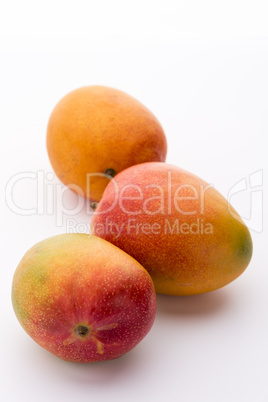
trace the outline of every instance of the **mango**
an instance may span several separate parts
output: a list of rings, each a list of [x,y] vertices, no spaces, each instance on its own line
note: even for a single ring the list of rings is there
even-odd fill
[[[91,221],[91,230],[93,234],[110,242],[131,255],[147,269],[152,278],[157,292],[170,295],[190,295],[208,292],[223,287],[241,275],[248,265],[252,255],[252,240],[248,229],[239,215],[227,201],[215,188],[196,176],[182,169],[172,165],[161,163],[143,163],[129,168],[117,175],[108,185]]]
[[[119,90],[103,86],[87,86],[75,90],[63,97],[54,108],[49,119],[47,130],[47,150],[53,168],[59,179],[73,191],[91,200],[93,207],[101,198],[104,190],[111,178],[124,169],[136,164],[155,161],[164,162],[166,157],[167,145],[165,134],[158,120],[144,105],[129,95]]]
[[[24,255],[15,272],[12,287],[12,300],[15,313],[21,325],[34,341],[47,350],[62,359],[67,361],[85,363],[118,358],[132,349],[140,342],[149,331],[154,321],[156,306],[156,296],[152,280],[147,271],[136,261],[124,252],[113,245],[97,237],[84,234],[64,234],[49,238],[40,242],[34,246]]]

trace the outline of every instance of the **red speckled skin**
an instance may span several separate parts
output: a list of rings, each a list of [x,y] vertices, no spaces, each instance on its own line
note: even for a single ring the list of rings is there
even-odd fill
[[[156,306],[156,298],[153,283],[147,271],[131,257],[111,244],[94,236],[83,234],[67,234],[53,237],[38,243],[27,252],[21,261],[14,275],[12,290],[12,299],[14,310],[18,319],[25,330],[38,344],[57,356],[67,361],[84,363],[117,358],[129,351],[143,339],[150,329],[154,321]],[[89,333],[83,337],[77,335],[75,330],[79,326],[84,326],[89,329]]]
[[[222,287],[236,278],[242,273],[249,263],[252,253],[252,245],[250,233],[238,214],[216,190],[205,182],[192,174],[174,166],[162,163],[144,163],[127,169],[116,176],[106,189],[91,222],[92,233],[114,244],[131,255],[145,267],[152,277],[157,292],[174,295],[187,295],[207,292]],[[170,231],[177,219],[180,231]],[[199,223],[199,232],[197,233],[197,223]]]

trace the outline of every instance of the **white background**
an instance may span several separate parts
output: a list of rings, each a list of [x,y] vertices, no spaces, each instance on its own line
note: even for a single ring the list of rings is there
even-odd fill
[[[265,181],[267,177],[268,91],[268,10],[265,1],[196,1],[118,1],[16,1],[0,2],[0,50],[1,226],[1,301],[0,361],[1,401],[56,401],[118,401],[244,402],[268,402],[268,310],[267,205]],[[145,339],[132,351],[118,360],[86,365],[73,364],[62,361],[35,344],[19,325],[12,310],[10,296],[12,276],[22,256],[32,245],[45,238],[67,230],[68,216],[67,208],[74,208],[77,201],[74,195],[64,189],[53,175],[45,147],[46,126],[51,111],[60,98],[74,88],[94,84],[108,85],[123,90],[140,100],[158,117],[166,132],[168,143],[167,162],[183,167],[213,184],[226,198],[236,184],[231,201],[250,227],[254,245],[254,255],[249,267],[241,277],[223,289],[208,294],[191,297],[157,296],[157,313],[154,326]],[[38,191],[36,179],[22,179],[13,188],[13,200],[20,209],[36,208],[39,190],[39,213],[32,211],[31,215],[15,213],[8,194],[9,207],[5,200],[5,189],[13,175],[27,171],[34,175],[38,172],[44,183]],[[83,231],[91,218],[85,209],[75,215],[74,230]],[[236,194],[239,185],[248,188]]]

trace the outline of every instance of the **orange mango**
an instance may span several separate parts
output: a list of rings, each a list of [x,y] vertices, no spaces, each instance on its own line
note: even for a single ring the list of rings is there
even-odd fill
[[[75,191],[94,202],[98,202],[101,198],[104,190],[111,178],[121,171],[133,165],[145,162],[157,161],[164,162],[166,157],[167,147],[165,134],[158,120],[145,106],[135,99],[122,91],[102,86],[87,86],[72,91],[60,100],[52,112],[47,126],[47,150],[53,169],[61,181]]]
[[[25,330],[39,345],[60,358],[67,361],[85,363],[118,358],[136,346],[150,330],[154,320],[156,308],[156,297],[153,283],[148,273],[138,262],[118,248],[99,238],[83,234],[65,234],[52,237],[44,240],[34,246],[24,255],[15,272],[12,287],[12,296],[13,308],[20,323]]]
[[[252,240],[248,229],[239,215],[221,194],[213,187],[198,177],[180,168],[165,163],[144,163],[127,169],[114,178],[108,185],[91,221],[92,233],[112,243],[132,256],[147,269],[153,280],[157,292],[172,295],[189,295],[207,292],[217,289],[229,283],[238,277],[245,269],[249,263],[252,253]]]

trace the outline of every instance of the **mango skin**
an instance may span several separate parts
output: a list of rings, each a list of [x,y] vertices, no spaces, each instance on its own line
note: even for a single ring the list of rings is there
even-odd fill
[[[156,306],[156,296],[152,281],[147,271],[131,257],[111,244],[101,239],[84,234],[66,234],[52,237],[35,245],[25,254],[15,272],[12,287],[12,299],[14,310],[19,321],[24,329],[38,344],[60,358],[68,361],[85,363],[118,358],[136,346],[149,331],[154,321]],[[84,332],[79,330],[84,327]]]
[[[235,210],[229,205],[227,201],[218,191],[196,176],[184,170],[174,166],[162,163],[145,163],[127,169],[114,178],[112,182],[108,185],[91,221],[91,230],[93,234],[107,240],[131,255],[147,269],[153,280],[156,292],[171,295],[190,295],[208,292],[223,287],[238,277],[248,265],[252,255],[252,241],[249,231]],[[178,223],[179,230],[176,229],[176,220]]]
[[[106,170],[112,176],[133,165],[145,162],[158,161],[164,162],[166,157],[167,145],[165,134],[158,120],[144,105],[129,95],[119,90],[103,86],[86,86],[75,90],[63,97],[54,108],[49,119],[47,130],[47,150],[53,169],[60,180],[72,190],[89,199],[93,202],[98,202],[101,198],[105,188],[110,181],[105,175]]]

